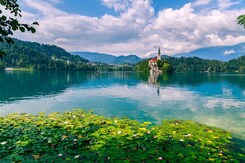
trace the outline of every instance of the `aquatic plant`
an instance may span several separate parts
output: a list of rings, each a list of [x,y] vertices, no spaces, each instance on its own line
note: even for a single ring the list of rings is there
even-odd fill
[[[125,118],[108,118],[78,109],[71,112],[58,113],[56,112],[46,116],[44,112],[37,115],[23,114],[16,113],[0,118],[0,161],[11,162],[31,162],[35,161],[48,162],[60,162],[64,161],[81,162],[85,162],[89,161],[96,162],[135,162],[158,161],[164,161],[177,162],[181,161],[188,162],[209,162],[213,161],[218,162],[233,161],[235,162],[244,161],[244,153],[235,151],[232,141],[231,133],[214,127],[209,127],[195,122],[178,120],[164,121],[162,125],[158,126],[152,126],[150,122],[139,123],[139,122]]]

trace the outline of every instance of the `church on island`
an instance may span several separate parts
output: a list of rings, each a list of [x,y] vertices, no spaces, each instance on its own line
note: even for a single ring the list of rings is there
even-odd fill
[[[159,72],[161,71],[159,69],[157,63],[158,60],[161,61],[161,51],[159,46],[157,57],[155,57],[150,60],[149,59],[148,66],[150,67],[150,71]]]

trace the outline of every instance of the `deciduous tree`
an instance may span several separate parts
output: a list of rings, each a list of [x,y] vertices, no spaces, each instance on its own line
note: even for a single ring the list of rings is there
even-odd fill
[[[244,15],[240,15],[237,19],[238,20],[238,24],[242,25],[245,29],[245,13]]]
[[[13,39],[9,37],[9,36],[13,35],[15,31],[19,31],[23,32],[28,31],[34,33],[36,32],[35,28],[33,26],[38,24],[37,22],[33,22],[31,25],[23,23],[20,23],[18,19],[21,17],[22,17],[20,8],[18,2],[17,4],[17,0],[0,0],[0,6],[1,4],[4,8],[4,11],[0,10],[0,42],[5,42],[5,41],[10,44],[12,44],[14,43]],[[7,55],[4,52],[0,51],[0,58],[1,58],[5,55]],[[9,12],[9,14],[8,14],[3,12]]]

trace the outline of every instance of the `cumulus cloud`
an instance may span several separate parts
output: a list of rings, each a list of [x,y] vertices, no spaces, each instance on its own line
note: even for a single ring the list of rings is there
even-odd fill
[[[236,23],[237,16],[244,13],[245,9],[228,9],[240,1],[230,1],[228,0],[215,2],[216,8],[203,11],[195,7],[213,4],[210,0],[202,1],[198,0],[187,4],[178,9],[167,8],[156,12],[152,6],[152,0],[101,0],[101,4],[113,9],[121,14],[115,16],[106,14],[100,17],[90,17],[85,15],[73,14],[62,11],[54,6],[57,3],[62,3],[58,0],[24,0],[25,4],[29,9],[24,10],[23,15],[24,21],[37,20],[40,25],[37,29],[37,33],[33,35],[18,33],[15,36],[22,39],[44,43],[55,44],[64,48],[68,51],[96,51],[118,55],[134,53],[142,57],[150,57],[154,55],[153,51],[157,52],[156,46],[161,46],[164,54],[172,55],[176,53],[189,51],[204,47],[213,46],[232,45],[245,41],[244,29]]]

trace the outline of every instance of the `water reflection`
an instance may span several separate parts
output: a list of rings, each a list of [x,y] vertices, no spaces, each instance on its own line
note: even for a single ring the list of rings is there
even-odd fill
[[[44,111],[48,113],[56,111],[64,111],[76,108],[92,109],[98,114],[108,116],[124,116],[141,121],[150,121],[156,124],[160,124],[163,119],[171,119],[175,118],[182,119],[188,119],[215,126],[230,130],[241,136],[245,136],[245,131],[244,127],[245,121],[245,104],[244,91],[245,76],[227,76],[220,74],[170,74],[172,75],[165,74],[149,76],[147,73],[84,73],[75,72],[71,73],[59,72],[16,72],[11,74],[5,73],[0,73],[0,100],[2,104],[0,104],[0,114],[5,115],[14,112],[26,112],[36,114],[37,112]]]
[[[160,74],[160,73],[161,72],[157,71],[150,70],[150,73],[148,79],[148,83],[152,85],[157,87],[157,96],[161,95],[160,94],[160,83],[158,82],[158,78]]]

